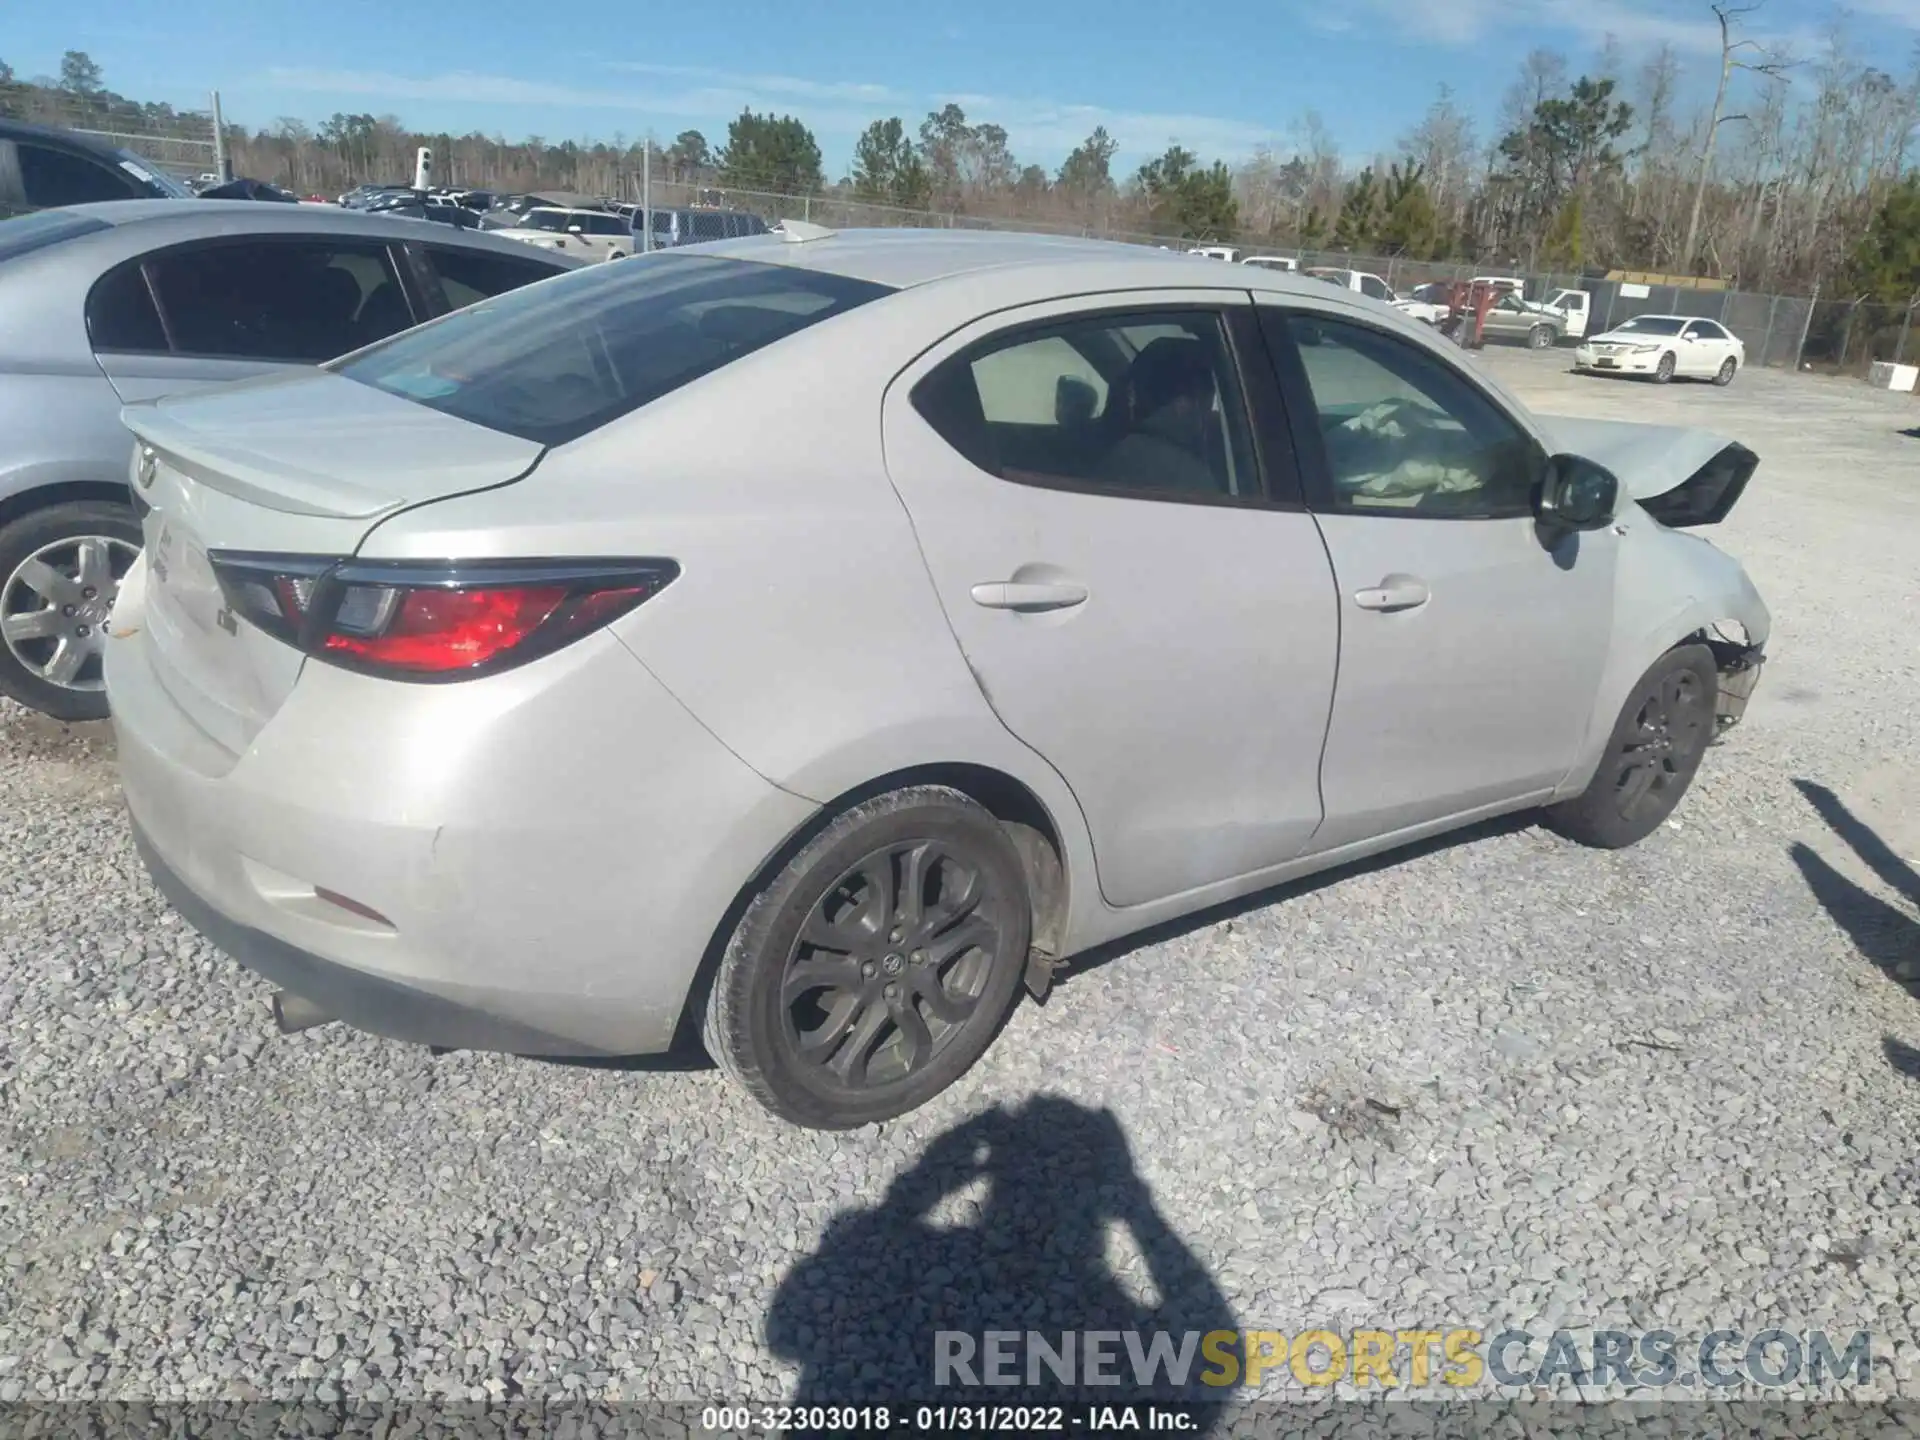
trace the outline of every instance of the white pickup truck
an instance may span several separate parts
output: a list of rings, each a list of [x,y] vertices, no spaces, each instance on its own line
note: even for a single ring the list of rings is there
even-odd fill
[[[1305,274],[1328,283],[1382,300],[1423,323],[1436,324],[1447,314],[1447,307],[1413,295],[1401,297],[1380,277],[1370,272],[1328,267],[1316,267],[1305,270]]]
[[[1590,318],[1590,298],[1586,291],[1574,289],[1561,289],[1550,292],[1539,308],[1555,311],[1565,317],[1564,338],[1578,340],[1587,334]]]

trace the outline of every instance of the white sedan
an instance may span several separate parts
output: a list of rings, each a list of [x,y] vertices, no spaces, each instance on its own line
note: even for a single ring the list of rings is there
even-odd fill
[[[775,233],[590,266],[489,299],[307,373],[127,407],[147,544],[117,596],[105,664],[125,796],[144,863],[188,922],[279,988],[283,1029],[335,1018],[404,1041],[552,1056],[657,1053],[690,1027],[744,1090],[790,1121],[840,1129],[898,1116],[957,1080],[997,1035],[1022,986],[1042,994],[1058,963],[1146,928],[1496,815],[1538,807],[1570,839],[1610,849],[1657,831],[1757,682],[1770,617],[1738,561],[1698,536],[1740,500],[1758,457],[1704,431],[1538,416],[1437,336],[1319,281],[1059,236],[789,226]]]
[[[1649,376],[1657,383],[1666,383],[1677,377],[1708,379],[1721,386],[1729,385],[1745,363],[1744,343],[1715,320],[1675,315],[1641,315],[1601,335],[1588,338],[1575,351],[1574,368],[1577,372]]]

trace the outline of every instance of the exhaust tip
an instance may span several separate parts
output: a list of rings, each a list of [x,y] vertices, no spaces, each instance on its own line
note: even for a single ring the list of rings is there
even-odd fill
[[[290,1035],[334,1021],[337,1017],[305,998],[286,991],[276,991],[271,998],[270,1006],[277,1029],[284,1035]]]

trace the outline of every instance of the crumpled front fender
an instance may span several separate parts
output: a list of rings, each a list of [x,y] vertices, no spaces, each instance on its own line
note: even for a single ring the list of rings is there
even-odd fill
[[[1613,639],[1580,756],[1556,790],[1561,799],[1582,792],[1597,769],[1630,688],[1664,652],[1696,636],[1713,649],[1721,674],[1722,702],[1718,716],[1723,726],[1741,719],[1757,684],[1771,630],[1771,613],[1740,562],[1695,533],[1660,526],[1629,501],[1621,512]]]

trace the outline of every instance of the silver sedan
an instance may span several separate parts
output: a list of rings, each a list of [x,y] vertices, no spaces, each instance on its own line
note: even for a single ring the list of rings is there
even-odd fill
[[[40,212],[0,224],[0,504],[0,693],[64,720],[101,718],[107,711],[101,669],[102,624],[141,537],[125,474],[132,441],[118,418],[122,404],[315,364],[466,303],[566,271],[578,262],[439,225],[315,206],[179,199],[109,202]],[[378,443],[378,437],[341,434],[334,444]]]
[[[686,1025],[761,1103],[800,1124],[841,1128],[899,1115],[958,1079],[987,1047],[1022,986],[1038,992],[1071,956],[1148,926],[1489,816],[1537,807],[1576,841],[1619,847],[1649,834],[1679,803],[1716,728],[1738,718],[1757,677],[1769,615],[1737,562],[1681,527],[1714,524],[1738,499],[1757,461],[1740,445],[1698,432],[1536,417],[1422,325],[1318,282],[1095,242],[1010,235],[832,231],[801,227],[599,267],[477,305],[296,379],[130,408],[148,548],[121,591],[106,660],[126,796],[145,863],[191,923],[277,986],[283,1028],[336,1018],[396,1039],[544,1055],[662,1051]]]

